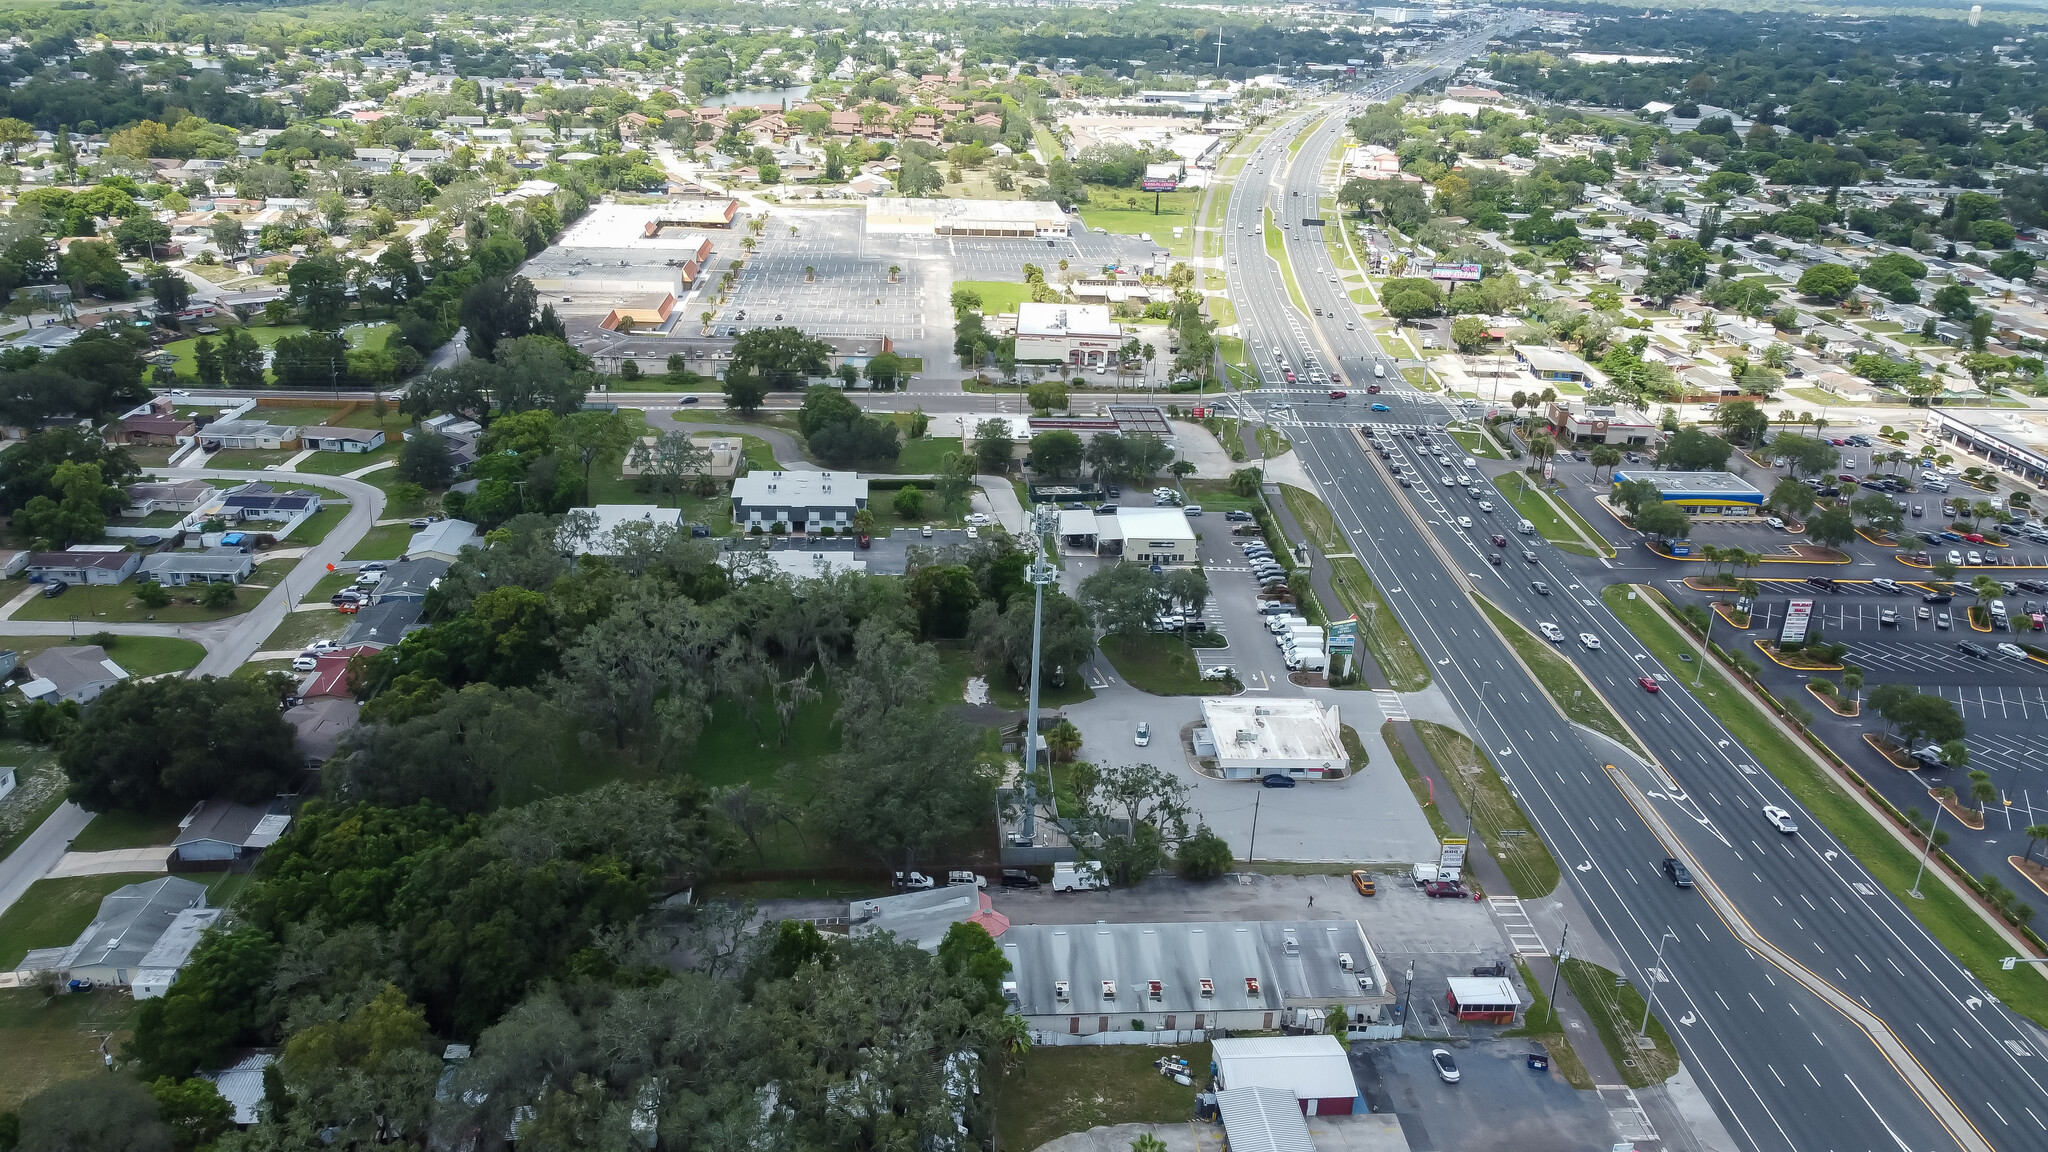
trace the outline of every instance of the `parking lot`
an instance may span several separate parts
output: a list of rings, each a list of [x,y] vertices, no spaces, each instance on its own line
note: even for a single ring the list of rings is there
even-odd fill
[[[1238,537],[1229,533],[1237,525],[1216,517],[1203,516],[1197,553],[1213,592],[1204,613],[1207,626],[1223,635],[1228,644],[1226,648],[1197,650],[1197,658],[1204,668],[1225,665],[1231,667],[1248,691],[1262,692],[1288,686],[1288,673],[1280,650],[1267,626],[1267,618],[1259,613],[1258,581],[1239,544],[1259,537]]]
[[[1375,1113],[1393,1112],[1400,1121],[1410,1149],[1511,1149],[1515,1152],[1582,1152],[1591,1148],[1628,1146],[1625,1141],[1644,1138],[1644,1127],[1633,1126],[1626,1132],[1617,1126],[1602,1093],[1575,1091],[1552,1071],[1536,1072],[1527,1066],[1528,1042],[1494,1040],[1450,1049],[1459,1071],[1459,1084],[1445,1084],[1430,1063],[1431,1043],[1366,1044],[1352,1053],[1352,1067],[1361,1091]]]

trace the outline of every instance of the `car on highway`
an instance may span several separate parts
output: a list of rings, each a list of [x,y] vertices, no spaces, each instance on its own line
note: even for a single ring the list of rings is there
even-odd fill
[[[1450,1052],[1440,1047],[1431,1050],[1430,1058],[1439,1078],[1446,1083],[1458,1083],[1460,1079],[1460,1072]]]
[[[1662,865],[1663,874],[1677,887],[1684,888],[1690,888],[1694,886],[1692,876],[1684,864],[1672,856],[1665,856]]]
[[[1330,390],[1328,394],[1328,398],[1334,400],[1340,400],[1348,397],[1348,392],[1341,390]]]
[[[1269,773],[1262,777],[1262,786],[1271,789],[1290,789],[1296,786],[1294,778],[1284,773]]]
[[[1565,638],[1565,634],[1556,624],[1549,622],[1538,622],[1536,626],[1539,633],[1552,642],[1560,642]]]
[[[1598,651],[1602,649],[1602,642],[1597,635],[1587,632],[1583,632],[1578,635],[1578,639],[1584,649],[1591,651]]]
[[[1478,505],[1482,512],[1490,514],[1495,511],[1495,506],[1491,501],[1481,499]]]
[[[1656,694],[1660,692],[1660,688],[1654,677],[1647,675],[1637,677],[1637,682],[1647,693]]]
[[[1499,567],[1504,563],[1504,556],[1498,552],[1489,553],[1489,562],[1492,566]]]
[[[1540,580],[1535,580],[1530,583],[1531,590],[1538,595],[1547,596],[1551,594],[1550,586],[1545,582]]]
[[[1504,534],[1495,533],[1489,536],[1489,542],[1496,547],[1505,547],[1507,544],[1507,540]]]
[[[1776,829],[1785,834],[1793,834],[1798,832],[1798,826],[1788,811],[1774,805],[1766,805],[1762,810],[1764,816]]]
[[[1457,523],[1460,529],[1469,530],[1474,527],[1474,521],[1468,516],[1458,516]]]
[[[1377,402],[1371,405],[1371,410],[1375,412],[1387,412],[1391,411],[1390,406],[1384,403]]]
[[[1525,562],[1532,565],[1538,563],[1538,557],[1536,553],[1531,550],[1526,549],[1522,551],[1522,556]]]

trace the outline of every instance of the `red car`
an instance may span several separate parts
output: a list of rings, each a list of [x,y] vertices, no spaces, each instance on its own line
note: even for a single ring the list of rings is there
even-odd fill
[[[1367,387],[1368,394],[1379,394],[1381,390],[1379,385],[1373,384]]]
[[[1328,393],[1329,399],[1337,400],[1347,398],[1347,392],[1340,390],[1332,390]]]
[[[1435,880],[1427,882],[1422,886],[1424,893],[1431,898],[1463,898],[1469,896],[1469,891],[1456,881]]]
[[[1653,677],[1646,675],[1638,678],[1638,683],[1643,687],[1646,692],[1654,694],[1660,691],[1659,686]]]
[[[1980,533],[1967,533],[1962,536],[1965,541],[1974,544],[1983,544],[1984,538]]]

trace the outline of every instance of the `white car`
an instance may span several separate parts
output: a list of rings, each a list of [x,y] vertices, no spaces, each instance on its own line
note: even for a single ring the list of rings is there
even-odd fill
[[[1149,746],[1150,739],[1149,726],[1148,722],[1140,722],[1137,726],[1135,731],[1134,742],[1136,746],[1141,747]]]
[[[304,655],[318,655],[337,650],[341,647],[337,641],[328,639],[322,639],[312,642],[304,651]]]
[[[296,672],[309,672],[316,670],[318,662],[316,658],[308,655],[302,655],[293,659],[291,663],[292,670]]]
[[[1564,633],[1556,624],[1549,622],[1538,622],[1536,626],[1540,634],[1552,642],[1561,642],[1564,638]]]
[[[1982,565],[1984,562],[1982,555],[1976,550],[1971,550],[1966,553],[1966,560],[1969,565]]]
[[[1963,557],[1959,551],[1955,550],[1950,550],[1947,554],[1947,560],[1950,565],[1957,566],[1961,566],[1963,562]]]
[[[1766,517],[1763,522],[1768,526],[1774,529],[1784,529],[1785,525],[1784,521],[1777,517]]]
[[[972,513],[965,517],[965,524],[972,526],[983,526],[992,523],[991,518],[986,514],[978,513]]]
[[[1206,680],[1224,680],[1234,676],[1234,665],[1213,665],[1202,668],[1201,677]]]
[[[978,539],[978,529],[972,525],[965,528],[965,535],[968,540],[973,540]]]
[[[2021,646],[2008,642],[1997,644],[1997,651],[2003,655],[2016,659],[2028,659],[2028,654]]]
[[[186,397],[191,394],[185,389],[170,389],[168,394],[175,397]]]
[[[1480,500],[1478,506],[1483,513],[1493,513],[1495,510],[1495,506],[1491,501],[1485,500]]]
[[[1470,529],[1474,527],[1474,522],[1469,516],[1461,516],[1457,518],[1458,526],[1462,529]]]
[[[1798,826],[1788,811],[1773,805],[1767,805],[1762,810],[1764,815],[1781,833],[1792,834],[1798,832]]]
[[[1602,643],[1599,637],[1591,633],[1580,633],[1578,639],[1582,646],[1588,651],[1598,651],[1602,649]]]

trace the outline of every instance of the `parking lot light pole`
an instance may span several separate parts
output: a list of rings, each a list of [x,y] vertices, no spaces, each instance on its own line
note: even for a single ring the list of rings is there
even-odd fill
[[[1710,601],[1707,612],[1707,619],[1705,631],[1701,643],[1699,667],[1696,671],[1695,688],[1699,687],[1703,679],[1704,668],[1709,656],[1711,648],[1711,633],[1714,620],[1717,615]]]

